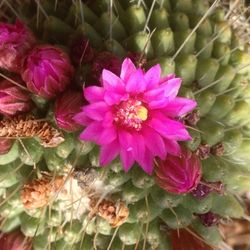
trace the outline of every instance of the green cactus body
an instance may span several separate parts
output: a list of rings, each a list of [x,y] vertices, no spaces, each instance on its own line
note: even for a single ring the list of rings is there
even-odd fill
[[[108,0],[78,1],[62,0],[64,1],[37,1],[40,7],[28,1],[17,1],[16,10],[21,18],[29,24],[36,22],[30,26],[42,42],[54,44],[62,47],[69,52],[71,43],[77,37],[84,37],[95,51],[94,58],[102,51],[109,51],[122,60],[130,53],[137,53],[139,57],[136,63],[146,69],[159,63],[162,69],[162,76],[173,73],[183,79],[179,95],[196,100],[201,118],[196,125],[188,126],[192,140],[180,145],[197,154],[201,144],[207,144],[212,148],[208,158],[202,160],[202,179],[209,182],[221,181],[228,185],[228,190],[242,192],[249,188],[250,145],[249,90],[250,73],[249,68],[250,57],[244,46],[235,49],[236,40],[233,30],[225,19],[224,10],[215,9],[197,26],[209,9],[208,1],[198,0],[178,0],[146,1]],[[128,173],[124,172],[118,158],[105,168],[100,168],[99,159],[100,151],[92,142],[79,141],[79,132],[67,132],[62,132],[64,142],[53,148],[42,146],[37,138],[17,138],[9,152],[0,156],[0,177],[1,199],[0,214],[4,219],[0,229],[4,232],[10,232],[19,226],[25,236],[32,237],[34,250],[55,249],[78,249],[82,250],[99,249],[117,250],[124,249],[171,249],[171,242],[165,231],[161,229],[162,225],[167,226],[169,230],[189,227],[213,246],[217,246],[222,240],[216,226],[208,228],[202,225],[195,215],[211,211],[225,218],[234,217],[239,218],[244,216],[244,210],[234,196],[228,194],[222,195],[214,193],[201,200],[190,194],[174,194],[161,189],[155,181],[155,173],[151,176],[146,174],[136,164]],[[25,208],[21,200],[26,199],[18,192],[22,186],[34,179],[43,181],[44,172],[48,174],[52,183],[58,175],[64,178],[63,188],[53,187],[53,197],[44,196],[46,203],[37,208],[27,208],[28,200]],[[40,97],[32,96],[36,107],[34,112],[48,119],[55,126],[52,107],[48,101]],[[92,64],[83,60],[82,64],[76,67],[76,74],[83,74],[84,86],[89,84],[88,77],[92,80]],[[213,146],[224,144],[224,155],[213,154]],[[128,218],[119,214],[125,206],[129,212]],[[102,200],[117,201],[106,206],[102,206]],[[40,189],[32,195],[39,196],[46,189]],[[34,11],[34,6],[38,8],[39,16]],[[113,219],[114,206],[117,218]],[[101,209],[109,210],[106,215]],[[96,172],[93,176],[89,168]]]

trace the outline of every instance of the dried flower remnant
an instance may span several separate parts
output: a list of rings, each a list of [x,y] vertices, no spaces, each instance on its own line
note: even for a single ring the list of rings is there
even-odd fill
[[[86,99],[90,104],[83,107],[81,112],[75,116],[75,120],[80,124],[86,126],[85,130],[80,134],[80,139],[94,142],[101,146],[100,163],[103,167],[120,155],[125,172],[131,168],[135,161],[150,175],[153,171],[153,161],[154,157],[159,157],[164,160],[167,154],[174,155],[179,155],[181,151],[177,141],[181,141],[190,140],[191,138],[183,124],[175,119],[193,110],[196,105],[195,101],[186,98],[176,97],[181,84],[181,79],[171,75],[161,78],[161,70],[160,65],[156,65],[148,70],[145,74],[141,68],[137,69],[130,59],[125,59],[122,65],[120,77],[108,70],[103,70],[101,78],[102,87],[92,86],[84,89],[84,94]]]
[[[48,204],[50,200],[56,192],[58,192],[62,187],[64,183],[64,178],[61,176],[57,176],[54,178],[47,178],[49,177],[45,175],[40,179],[36,179],[31,182],[24,185],[21,191],[21,199],[26,209],[31,209],[40,208],[48,205]]]
[[[222,156],[224,153],[224,147],[223,143],[219,143],[215,145],[211,148],[211,154],[218,156]]]
[[[108,221],[113,228],[117,227],[123,224],[127,219],[129,215],[129,211],[128,209],[122,201],[114,202],[115,201],[105,199],[98,203],[98,199],[93,199],[90,204],[91,208],[93,209],[97,206],[96,211],[94,210],[93,211],[99,216]]]
[[[11,118],[5,118],[0,121],[0,138],[7,138],[11,139],[24,138],[38,137],[41,141],[41,145],[45,147],[55,147],[64,141],[64,139],[61,133],[50,125],[47,121],[40,120],[36,120],[33,116],[18,116]]]
[[[202,144],[196,149],[195,154],[202,160],[207,159],[209,157],[211,148],[208,144]]]

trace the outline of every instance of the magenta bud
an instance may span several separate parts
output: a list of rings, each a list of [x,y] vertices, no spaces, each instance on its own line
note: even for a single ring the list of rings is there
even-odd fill
[[[155,170],[156,176],[156,183],[162,188],[168,192],[177,194],[181,194],[188,193],[195,189],[200,181],[201,177],[201,164],[199,158],[195,154],[190,151],[186,149],[182,148],[182,152],[180,157],[178,156],[168,155],[164,161],[158,159]]]
[[[143,68],[147,62],[145,55],[141,54],[143,53],[133,52],[128,52],[127,57],[130,58],[133,63],[138,66]]]
[[[26,55],[30,49],[32,49],[36,42],[35,38],[31,31],[20,21],[16,21],[16,24],[0,23],[0,68],[2,68],[12,72],[20,73],[22,68],[23,61]]]
[[[202,199],[206,197],[210,192],[211,194],[212,188],[206,185],[199,183],[196,188],[192,191],[192,195],[198,199]]]
[[[83,97],[81,93],[80,92],[72,91],[68,91],[58,98],[57,99],[55,105],[55,119],[58,127],[67,131],[72,132],[77,130],[81,128],[81,126],[77,124],[76,123],[73,119],[74,116],[78,113],[79,113],[83,104]]]
[[[204,214],[196,214],[200,219],[203,225],[207,227],[213,226],[218,224],[219,220],[220,220],[220,216],[212,212],[208,212]]]
[[[103,69],[108,70],[115,74],[116,75],[120,75],[121,68],[122,62],[120,59],[110,52],[107,51],[101,52],[100,53],[96,55],[96,57],[93,62],[91,70],[93,80],[99,81],[102,73]]]
[[[64,91],[67,85],[70,84],[73,73],[73,68],[70,62],[68,55],[59,48],[49,45],[44,45],[35,48],[30,52],[25,61],[24,66],[24,70],[22,73],[22,79],[26,82],[28,89],[34,93],[47,99],[55,98],[59,93]]]
[[[203,181],[198,184],[196,188],[192,191],[192,195],[198,199],[202,199],[206,197],[206,196],[212,192],[217,192],[219,194],[223,194],[224,192],[224,187],[223,183],[219,181],[217,182],[207,182],[203,180]]]
[[[83,63],[89,63],[93,60],[94,56],[94,51],[92,47],[90,46],[89,39],[82,37],[78,37],[80,38],[77,38],[71,42],[70,51],[70,55],[73,63],[77,66],[82,64]]]
[[[0,241],[0,249],[5,250],[32,250],[32,244],[31,239],[24,236],[21,232],[22,231],[17,231],[13,232],[1,234]]]
[[[0,155],[8,153],[8,152],[11,148],[13,144],[13,140],[2,138],[0,138]]]
[[[7,80],[3,80],[0,84],[0,113],[4,115],[10,116],[29,111],[31,107],[31,101],[29,96],[27,92],[23,90],[19,87],[15,85]],[[19,83],[20,85],[23,83]]]

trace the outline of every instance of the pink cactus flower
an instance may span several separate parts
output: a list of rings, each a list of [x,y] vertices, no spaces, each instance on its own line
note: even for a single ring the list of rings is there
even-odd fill
[[[188,193],[195,189],[199,183],[201,178],[201,163],[199,159],[195,154],[188,150],[183,148],[182,151],[181,156],[168,155],[165,160],[158,160],[155,168],[156,178],[156,183],[162,188],[168,192],[176,194],[181,194]]]
[[[73,118],[76,114],[80,112],[81,107],[83,103],[82,93],[81,93],[74,91],[68,91],[58,98],[57,99],[55,105],[55,112],[54,110],[55,115],[55,119],[58,127],[67,131],[72,132],[80,129],[82,127],[74,121]]]
[[[48,99],[54,98],[57,95],[65,90],[66,86],[70,83],[73,73],[73,68],[70,62],[68,55],[60,49],[54,46],[48,45],[45,45],[34,48],[27,57],[24,64],[24,70],[22,73],[22,79],[26,82],[28,89],[38,95]]]
[[[15,24],[0,23],[0,68],[2,68],[12,72],[20,73],[22,68],[23,60],[30,49],[35,45],[36,41],[35,37],[32,33],[24,24],[17,20]]]
[[[17,86],[13,84],[7,80],[4,80],[0,82],[0,113],[4,115],[10,116],[29,111],[31,107],[31,101],[29,96],[28,93],[23,90]]]
[[[11,148],[13,144],[13,140],[2,138],[0,140],[0,155],[8,153],[8,152]]]
[[[167,154],[180,155],[180,148],[177,141],[183,141],[191,139],[184,125],[175,118],[190,111],[196,106],[196,102],[187,98],[176,97],[181,84],[181,79],[177,78],[173,75],[161,78],[161,70],[160,65],[156,65],[148,70],[145,74],[142,69],[136,69],[135,65],[128,58],[123,61],[120,77],[107,70],[103,70],[101,78],[102,83],[102,87],[93,86],[85,88],[84,93],[86,99],[90,104],[83,107],[81,112],[75,116],[75,120],[80,124],[86,126],[85,130],[80,134],[80,139],[94,142],[101,146],[100,155],[100,166],[108,165],[116,156],[120,155],[125,172],[131,168],[135,161],[150,175],[153,170],[153,159],[157,156],[162,159],[166,158]]]

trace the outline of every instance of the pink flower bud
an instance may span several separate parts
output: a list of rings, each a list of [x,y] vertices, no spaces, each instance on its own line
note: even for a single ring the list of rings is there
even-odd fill
[[[20,73],[22,68],[23,60],[30,49],[35,45],[36,41],[35,37],[31,32],[24,24],[17,20],[15,24],[0,23],[0,67],[9,71],[13,72]]]
[[[213,212],[210,211],[204,214],[197,214],[197,215],[200,219],[202,224],[206,227],[210,227],[218,224],[221,218],[218,214],[213,213]]]
[[[16,232],[6,233],[2,234],[0,240],[0,249],[7,250],[31,250],[32,248],[32,246],[31,239],[30,239],[26,237],[19,231],[14,231]]]
[[[49,45],[45,45],[34,48],[27,57],[24,64],[24,70],[22,73],[22,78],[26,83],[28,88],[33,92],[38,95],[48,99],[55,97],[59,93],[64,91],[66,87],[70,82],[73,74],[73,68],[70,62],[68,55],[60,49],[56,47]]]
[[[56,100],[55,107],[55,119],[58,127],[67,131],[71,131],[72,132],[77,130],[82,127],[76,123],[73,119],[73,118],[81,109],[82,104],[83,106],[83,98],[81,93],[79,92],[74,91],[69,91],[67,92],[66,92]]]
[[[177,194],[181,194],[190,192],[195,189],[200,181],[201,175],[201,164],[199,158],[195,154],[190,151],[186,149],[182,148],[182,152],[180,157],[171,155],[168,155],[165,161],[159,160],[155,170],[156,174],[156,182],[160,187],[169,192]]]
[[[83,37],[79,37],[72,41],[70,49],[70,55],[73,63],[77,66],[81,64],[82,63],[88,63],[92,61],[94,57],[94,51],[92,47],[91,47],[88,39]]]
[[[99,81],[102,73],[103,69],[108,70],[115,74],[115,75],[119,75],[121,70],[122,61],[117,57],[111,53],[107,51],[105,51],[98,54],[97,55],[93,62],[91,71],[92,73],[92,78],[97,81]]]
[[[27,92],[18,87],[7,80],[3,80],[0,84],[0,112],[1,114],[10,116],[29,111],[31,107],[31,103],[30,98]]]
[[[13,140],[2,138],[0,138],[0,155],[5,154],[9,151],[12,146],[13,142]]]

